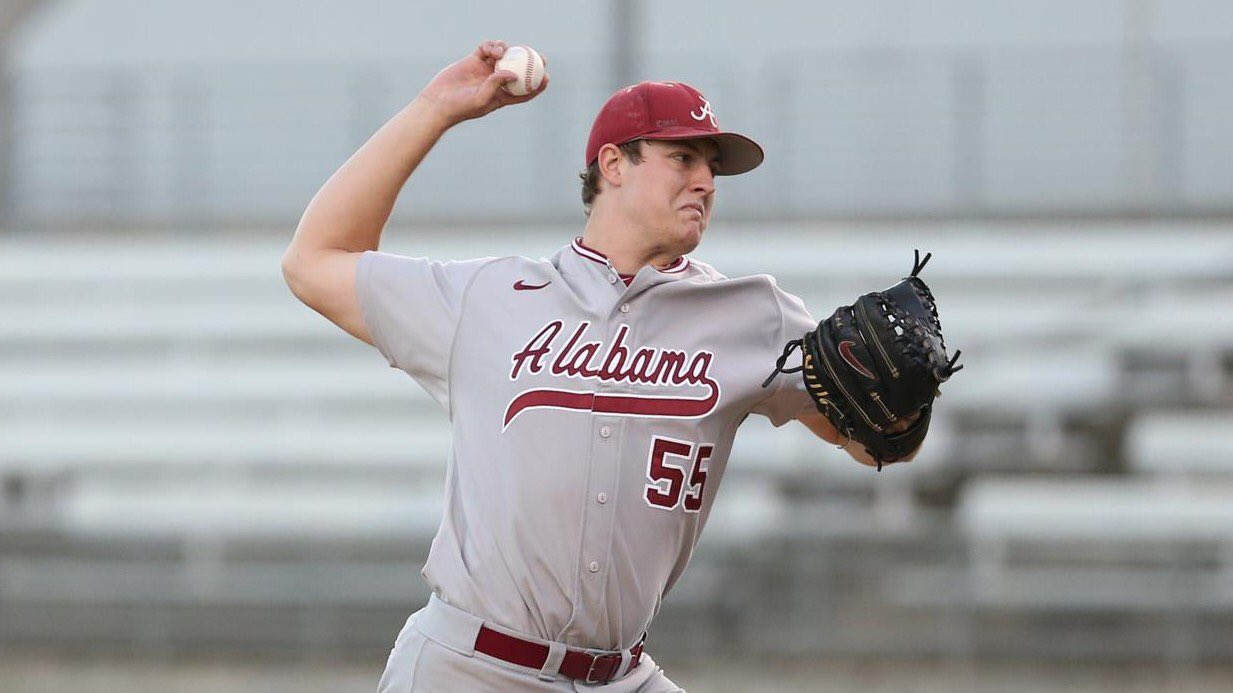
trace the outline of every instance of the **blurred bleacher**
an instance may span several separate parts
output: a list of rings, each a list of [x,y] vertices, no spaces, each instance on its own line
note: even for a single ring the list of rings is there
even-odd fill
[[[766,272],[804,299],[818,317],[861,292],[890,284],[909,269],[913,247],[936,254],[925,275],[938,296],[949,347],[963,349],[967,368],[944,388],[930,439],[918,460],[877,473],[851,462],[797,425],[776,430],[755,416],[741,430],[720,498],[692,566],[666,603],[651,638],[658,653],[743,651],[965,655],[1013,653],[1158,657],[1180,662],[1233,655],[1233,412],[1229,378],[1233,357],[1233,227],[1217,224],[1037,224],[995,227],[953,223],[917,226],[715,225],[696,256],[732,276]],[[32,643],[177,653],[182,650],[381,651],[428,593],[418,572],[440,515],[449,432],[446,417],[406,375],[293,299],[278,274],[285,236],[0,238],[0,646]],[[444,258],[512,252],[549,256],[576,228],[460,235],[447,229],[390,230],[384,250]],[[1075,618],[1090,627],[1058,630]]]

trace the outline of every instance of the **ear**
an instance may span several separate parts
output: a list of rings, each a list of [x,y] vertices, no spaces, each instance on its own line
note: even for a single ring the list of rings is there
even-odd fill
[[[622,180],[622,173],[620,165],[624,160],[624,156],[616,145],[606,144],[600,148],[597,157],[598,168],[601,178],[610,185],[619,186]]]

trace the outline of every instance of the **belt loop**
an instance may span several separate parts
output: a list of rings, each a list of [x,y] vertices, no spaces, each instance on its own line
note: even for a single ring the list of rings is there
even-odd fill
[[[553,641],[548,643],[549,653],[538,675],[538,678],[545,681],[554,681],[558,679],[558,673],[565,656],[567,649],[565,645],[558,642]]]
[[[623,677],[628,672],[628,668],[632,658],[632,650],[623,649],[621,652],[621,662],[613,676],[613,680]]]

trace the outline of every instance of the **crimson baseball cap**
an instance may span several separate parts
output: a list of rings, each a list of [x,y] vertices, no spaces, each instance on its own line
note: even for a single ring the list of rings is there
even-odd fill
[[[697,88],[678,82],[652,82],[648,81],[622,89],[611,96],[601,109],[592,126],[586,150],[586,166],[595,161],[602,146],[608,144],[620,145],[637,139],[670,140],[709,138],[718,144],[720,159],[716,175],[736,175],[750,171],[762,163],[765,153],[754,140],[736,133],[721,131],[710,103]]]

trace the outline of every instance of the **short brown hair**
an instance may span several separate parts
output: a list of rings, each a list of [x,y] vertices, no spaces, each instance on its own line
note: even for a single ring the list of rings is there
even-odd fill
[[[587,169],[579,174],[582,184],[581,195],[585,210],[585,214],[589,216],[594,199],[600,193],[599,186],[600,176],[598,168],[598,159],[589,165]],[[637,139],[618,146],[622,153],[635,165],[641,164],[645,157],[642,152],[642,139]]]

